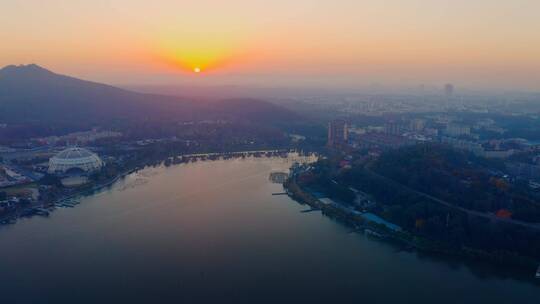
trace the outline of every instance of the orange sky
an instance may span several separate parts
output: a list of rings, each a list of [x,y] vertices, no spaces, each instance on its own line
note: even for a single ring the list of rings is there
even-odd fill
[[[226,1],[139,1],[133,0],[99,1],[24,0],[3,2],[0,13],[0,65],[27,63],[36,63],[56,71],[88,79],[119,84],[142,83],[185,83],[278,85],[357,86],[376,82],[392,85],[438,84],[448,82],[469,87],[492,87],[540,90],[540,0],[481,0],[471,1],[413,0],[365,1],[341,0],[327,1],[307,0],[285,1],[232,0]],[[202,73],[192,73],[197,66]]]

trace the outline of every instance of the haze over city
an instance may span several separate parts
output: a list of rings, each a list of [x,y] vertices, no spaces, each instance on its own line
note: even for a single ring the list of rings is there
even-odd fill
[[[342,88],[366,87],[375,84],[387,87],[439,86],[448,82],[470,89],[522,90],[537,91],[540,83],[540,39],[538,34],[540,2],[533,0],[497,1],[454,1],[394,0],[389,2],[373,1],[282,1],[162,1],[158,2],[118,0],[114,1],[47,1],[45,6],[41,0],[3,2],[0,23],[0,65],[36,63],[56,71],[85,79],[122,85],[159,84],[229,85],[278,87],[287,86]]]
[[[421,304],[540,303],[540,0],[377,0],[221,0],[70,0],[1,1],[0,17],[0,303],[130,303],[410,303]]]

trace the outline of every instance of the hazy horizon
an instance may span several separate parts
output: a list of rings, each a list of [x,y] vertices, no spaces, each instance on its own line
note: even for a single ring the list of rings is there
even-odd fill
[[[0,4],[0,244],[0,293],[6,303],[131,303],[397,303],[433,304],[518,302],[540,304],[540,0],[221,0],[40,0],[7,1]]]
[[[421,1],[393,1],[384,5],[378,1],[298,1],[291,3],[284,1],[229,1],[221,3],[205,0],[195,3],[183,1],[162,1],[158,5],[140,1],[73,1],[67,4],[58,0],[48,1],[47,7],[35,0],[5,3],[0,14],[0,38],[3,44],[0,54],[0,65],[36,63],[55,72],[94,81],[124,86],[143,85],[166,85],[276,87],[298,87],[332,89],[352,89],[377,85],[390,88],[409,88],[418,86],[439,87],[446,83],[471,90],[513,90],[538,92],[540,87],[540,39],[537,33],[540,23],[536,13],[540,8],[540,2],[529,0],[508,2],[498,1]]]

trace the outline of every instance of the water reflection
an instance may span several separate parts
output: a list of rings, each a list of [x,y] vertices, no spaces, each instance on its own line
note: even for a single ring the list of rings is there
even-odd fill
[[[0,293],[6,302],[29,303],[74,303],[120,302],[141,303],[163,302],[210,303],[220,302],[251,303],[311,302],[348,303],[368,302],[377,303],[500,303],[507,299],[521,303],[538,303],[540,288],[531,280],[522,279],[513,272],[478,263],[468,263],[448,258],[427,256],[350,232],[349,228],[317,212],[302,213],[305,207],[293,202],[285,195],[271,195],[283,191],[281,185],[272,183],[268,178],[271,172],[286,172],[292,160],[280,158],[247,158],[192,162],[146,169],[128,176],[101,193],[84,198],[78,206],[54,212],[50,218],[32,218],[0,231],[0,281]]]

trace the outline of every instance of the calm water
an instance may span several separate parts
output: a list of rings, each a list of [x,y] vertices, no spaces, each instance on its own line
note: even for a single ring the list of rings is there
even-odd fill
[[[271,171],[289,167],[286,161],[276,158],[200,162],[165,168],[152,168],[131,175],[108,190],[84,199],[78,207],[57,210],[48,218],[33,218],[19,221],[16,225],[0,228],[0,303],[198,303],[202,302],[267,303],[307,302],[358,303],[540,303],[540,288],[535,282],[502,276],[490,268],[480,265],[466,266],[459,262],[422,257],[413,252],[400,251],[392,245],[367,239],[317,212],[301,213],[306,207],[299,205],[285,196],[272,196],[271,192],[279,192],[282,186],[270,183],[267,177]]]

